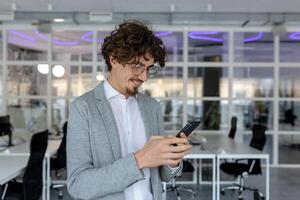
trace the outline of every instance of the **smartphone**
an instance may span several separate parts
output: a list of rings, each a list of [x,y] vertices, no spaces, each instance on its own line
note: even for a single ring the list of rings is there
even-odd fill
[[[201,121],[193,121],[188,123],[184,126],[185,127],[181,129],[176,136],[176,137],[180,137],[180,133],[183,132],[186,136],[187,137],[200,125]]]

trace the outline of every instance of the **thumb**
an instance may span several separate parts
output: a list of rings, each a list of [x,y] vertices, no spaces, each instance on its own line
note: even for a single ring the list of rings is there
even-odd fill
[[[162,139],[163,137],[164,136],[160,136],[154,135],[156,136],[151,136],[150,140],[158,139]]]

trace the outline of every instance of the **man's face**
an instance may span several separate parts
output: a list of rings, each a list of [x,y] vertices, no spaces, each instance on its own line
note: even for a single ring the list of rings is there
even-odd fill
[[[139,58],[139,62],[136,64],[125,64],[123,65],[118,62],[115,60],[111,60],[112,68],[111,72],[110,73],[110,77],[114,79],[114,83],[116,83],[117,90],[126,96],[132,96],[136,95],[141,84],[148,79],[147,70],[148,72],[149,67],[153,66],[154,62],[154,59],[149,55],[147,53],[145,57],[149,60],[146,60],[143,55]]]

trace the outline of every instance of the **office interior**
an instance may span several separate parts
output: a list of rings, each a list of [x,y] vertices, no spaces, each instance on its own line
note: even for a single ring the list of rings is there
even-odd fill
[[[7,151],[29,142],[34,134],[47,130],[48,139],[55,147],[48,155],[47,159],[55,158],[64,134],[63,127],[68,118],[70,103],[77,97],[92,89],[107,77],[108,73],[100,51],[104,39],[117,25],[125,20],[134,19],[150,24],[156,36],[164,42],[167,52],[167,60],[166,65],[155,78],[150,79],[141,86],[140,91],[158,100],[161,105],[166,133],[175,135],[187,122],[197,120],[202,122],[193,135],[194,148],[214,148],[213,158],[187,158],[187,171],[175,180],[165,185],[165,199],[178,199],[176,192],[172,190],[175,182],[177,186],[182,186],[193,191],[180,191],[182,199],[239,199],[239,193],[235,191],[222,192],[221,188],[240,181],[236,177],[220,171],[220,180],[213,180],[218,176],[212,172],[220,167],[213,160],[220,155],[220,163],[236,161],[237,157],[221,159],[227,153],[225,148],[208,141],[216,135],[221,136],[226,142],[233,125],[231,120],[236,119],[235,137],[231,140],[248,148],[253,135],[253,127],[258,124],[266,128],[264,132],[266,140],[261,152],[264,156],[260,163],[263,173],[245,178],[245,185],[255,186],[264,197],[260,197],[255,191],[243,191],[243,199],[266,199],[279,200],[288,198],[292,200],[299,199],[300,151],[300,55],[300,23],[299,2],[291,1],[270,0],[253,2],[242,0],[215,1],[209,0],[184,2],[179,0],[169,1],[114,1],[57,1],[53,0],[43,1],[34,0],[24,1],[9,1],[0,1],[0,117],[1,121],[0,154],[0,162],[7,162]],[[43,179],[50,188],[39,195],[41,199],[71,199],[66,188],[66,168],[49,170],[49,179]],[[22,172],[26,169],[25,165],[17,177],[1,182],[1,194],[4,199],[18,199],[17,189],[10,198],[8,192],[15,179],[22,185]],[[8,123],[12,124],[11,133],[7,134],[3,124]],[[56,177],[58,181],[58,187],[52,187],[52,182]],[[31,152],[26,152],[27,157],[22,159],[25,164]],[[5,174],[4,165],[0,164],[0,170]],[[12,166],[17,165],[19,161],[12,161]],[[220,189],[214,187],[220,184]],[[268,168],[269,175],[265,174]]]

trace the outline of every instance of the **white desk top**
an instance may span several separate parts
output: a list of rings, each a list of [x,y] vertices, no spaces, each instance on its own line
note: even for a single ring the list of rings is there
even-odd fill
[[[26,167],[29,156],[0,156],[0,166],[1,164],[0,171],[0,185],[2,185],[16,177],[21,174],[21,173]]]
[[[185,156],[184,157],[184,158],[189,159],[206,159],[204,158],[213,159],[215,157],[215,153],[205,150],[201,148],[201,145],[193,145],[191,150],[189,154]]]
[[[218,154],[239,154],[239,155],[243,154],[252,155],[265,154],[265,153],[249,146],[248,144],[243,144],[238,142],[223,135],[219,134],[196,134],[192,136],[197,140],[201,142],[206,150]]]
[[[0,151],[0,156],[29,156],[30,152],[30,147],[29,149],[30,143],[30,141],[26,141],[28,142],[22,143],[22,144],[10,147],[7,149],[1,152]],[[45,157],[50,157],[54,155],[59,147],[61,140],[48,140],[48,146],[45,155]]]
[[[19,145],[13,146],[5,150],[0,152],[0,185],[5,183],[9,181],[17,176],[21,174],[22,170],[25,170],[30,153],[29,145],[30,147],[30,141],[25,142]],[[59,147],[61,140],[48,140],[48,145],[45,156],[49,158],[54,155]]]

